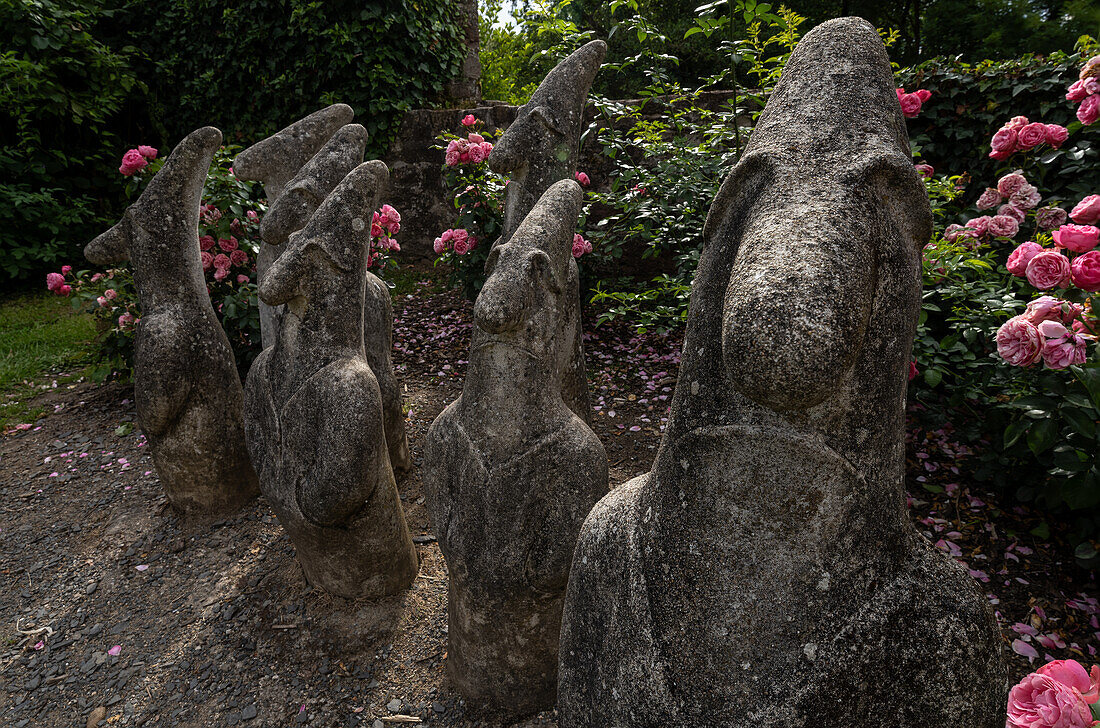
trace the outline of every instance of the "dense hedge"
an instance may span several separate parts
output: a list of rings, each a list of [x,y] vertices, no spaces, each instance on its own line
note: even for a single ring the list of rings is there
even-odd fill
[[[907,89],[923,88],[932,92],[931,98],[924,103],[919,117],[909,122],[911,141],[920,148],[920,156],[943,174],[970,174],[977,192],[995,181],[1012,162],[999,162],[988,157],[991,135],[1011,118],[1018,115],[1028,116],[1029,120],[1064,125],[1074,132],[1081,126],[1074,116],[1076,106],[1065,99],[1066,88],[1076,79],[1078,70],[1096,48],[1090,48],[1084,54],[1056,52],[1044,57],[1030,55],[1007,61],[988,61],[971,65],[955,59],[938,57],[898,72],[898,83]],[[1044,191],[1065,200],[1079,199],[1100,189],[1100,153],[1091,147],[1082,151],[1084,155],[1061,153],[1043,171]],[[1075,146],[1075,133],[1066,146],[1067,151]]]

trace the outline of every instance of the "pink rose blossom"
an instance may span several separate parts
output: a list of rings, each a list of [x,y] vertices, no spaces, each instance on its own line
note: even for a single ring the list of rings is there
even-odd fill
[[[68,275],[72,270],[72,266],[70,265],[63,265],[61,268],[61,273],[64,275]]]
[[[124,155],[118,171],[125,176],[131,176],[148,165],[148,160],[136,149],[130,149]]]
[[[1036,187],[1030,184],[1026,184],[1010,196],[1010,203],[1015,206],[1023,210],[1030,210],[1037,206],[1042,197]]]
[[[961,225],[955,224],[949,224],[944,233],[944,239],[949,242],[956,242],[959,237],[973,239],[978,237],[977,231]]]
[[[100,307],[106,307],[109,303],[107,299],[103,296],[99,296],[96,300]]]
[[[1045,295],[1030,302],[1022,315],[1026,319],[1037,326],[1044,321],[1051,320],[1060,322],[1068,325],[1081,315],[1084,309],[1080,305],[1051,296]]]
[[[433,248],[434,252],[438,255],[442,255],[445,251],[446,247],[441,238],[439,236],[433,240]]]
[[[445,164],[452,167],[458,165],[460,161],[460,153],[455,149],[448,149],[445,154]]]
[[[218,246],[224,251],[228,253],[238,249],[239,244],[236,238],[232,236],[226,239],[218,239]]]
[[[577,171],[579,172],[575,172],[575,180],[581,185],[586,187],[590,185],[590,180],[588,176],[585,172]]]
[[[980,216],[980,217],[969,219],[964,226],[974,231],[978,237],[984,236],[988,231],[991,219],[993,219],[989,216]]]
[[[384,204],[381,208],[381,216],[392,222],[400,222],[402,218],[399,212],[395,208],[388,204]]]
[[[930,91],[924,89],[920,89],[914,92],[920,99],[922,103],[926,102],[930,98],[932,94]]]
[[[92,276],[91,281],[92,283],[96,283],[104,278],[104,275],[101,273],[97,273]]]
[[[1027,125],[1018,131],[1018,143],[1021,148],[1025,149],[1030,149],[1045,142],[1047,134],[1045,125],[1039,122],[1035,122]]]
[[[913,381],[919,373],[919,371],[915,362],[916,361],[911,361],[909,366],[908,379],[909,381]]]
[[[1028,264],[1034,256],[1043,250],[1042,246],[1035,242],[1029,241],[1021,244],[1014,250],[1010,254],[1006,266],[1009,272],[1013,275],[1019,277],[1024,277],[1026,273],[1026,269]]]
[[[1074,222],[1083,225],[1094,225],[1100,221],[1100,195],[1094,194],[1084,198],[1071,210],[1070,215]]]
[[[493,147],[492,143],[485,141],[480,144],[480,145],[484,159],[488,159],[489,155],[492,151]]]
[[[1095,248],[1100,240],[1100,229],[1092,225],[1080,225],[1068,224],[1062,226],[1052,233],[1055,242],[1060,246],[1074,252],[1086,252]]]
[[[479,145],[485,141],[484,137],[479,134],[473,133],[468,135],[468,142],[471,146],[474,145]]]
[[[575,233],[574,235],[572,247],[572,254],[574,258],[578,258],[585,254],[592,252],[593,248],[590,242],[584,239],[579,233]]]
[[[1065,224],[1067,217],[1066,211],[1059,207],[1049,206],[1037,210],[1035,218],[1038,226],[1045,230],[1051,230]]]
[[[229,257],[223,253],[220,253],[214,257],[213,262],[215,269],[226,270],[230,267],[231,261]]]
[[[255,223],[259,221],[259,216],[256,210],[249,210],[245,213],[250,223]]]
[[[1029,366],[1040,360],[1042,349],[1042,339],[1036,326],[1022,316],[1016,316],[1005,322],[997,331],[996,338],[998,353],[1006,362],[1014,366]]]
[[[1078,692],[1046,675],[1031,673],[1010,690],[1008,701],[1006,728],[1086,728],[1093,722],[1090,710]]]
[[[52,272],[46,275],[47,289],[52,292],[56,292],[59,287],[65,283],[65,278],[61,273]]]
[[[214,275],[215,280],[220,281],[224,280],[229,274],[228,268],[216,268]]]
[[[994,237],[1013,237],[1019,232],[1019,223],[1014,217],[999,214],[991,218],[988,225],[988,231]]]
[[[1041,354],[1045,364],[1052,369],[1064,369],[1069,366],[1082,364],[1086,359],[1086,348],[1087,340],[1081,335],[1067,328],[1061,323],[1055,321],[1047,320],[1038,325],[1039,332],[1043,338],[1042,350]]]
[[[1087,126],[1095,123],[1100,116],[1100,93],[1093,93],[1084,99],[1081,103],[1076,112],[1076,117],[1082,124]]]
[[[469,155],[470,162],[477,163],[483,162],[485,158],[482,147],[478,144],[470,146]]]
[[[1088,704],[1097,702],[1098,688],[1100,681],[1100,667],[1093,666],[1091,676],[1079,662],[1072,660],[1054,660],[1039,668],[1036,672],[1051,678],[1058,682],[1079,692]]]
[[[914,93],[905,93],[903,89],[898,89],[898,98],[903,114],[907,118],[914,118],[919,114],[923,102],[918,94]]]
[[[242,274],[238,274],[237,279],[237,284],[247,284],[250,280],[249,276]]]
[[[454,229],[453,234],[452,241],[455,243],[461,242],[468,245],[468,241],[469,233],[464,229]]]
[[[453,250],[456,255],[465,255],[470,249],[466,238],[458,239],[456,238],[453,242]]]
[[[237,266],[245,265],[248,261],[248,255],[243,249],[235,249],[230,254],[230,260],[233,265],[239,265]]]
[[[1067,101],[1077,102],[1081,101],[1089,95],[1087,91],[1085,90],[1083,81],[1078,80],[1069,86],[1065,97]]]
[[[1068,258],[1060,252],[1045,250],[1033,256],[1026,266],[1025,274],[1030,284],[1041,290],[1046,290],[1058,287],[1062,287],[1063,283],[1069,280],[1070,272],[1070,264]]]
[[[216,243],[215,238],[210,235],[204,235],[199,238],[199,242],[200,250],[207,251],[214,247]]]
[[[116,290],[112,289],[105,289],[103,296],[109,300],[115,300],[118,295]]]
[[[118,324],[121,328],[125,328],[133,324],[134,320],[133,315],[128,312],[119,315]]]
[[[1071,262],[1071,279],[1074,285],[1084,290],[1092,292],[1100,291],[1100,251],[1093,250],[1078,256]]]
[[[136,150],[145,158],[149,160],[155,160],[159,151],[157,149],[147,145],[139,145]]]
[[[987,210],[998,206],[1004,198],[996,188],[987,188],[978,199],[976,206],[978,210]]]
[[[383,232],[382,225],[378,222],[372,222],[370,234],[372,238],[377,238],[382,236]]]
[[[1001,158],[1006,157],[1016,150],[1017,146],[1017,131],[1010,129],[1002,128],[995,133],[991,140],[991,152],[990,156],[999,155],[1003,155],[994,158]]]
[[[64,284],[57,288],[58,289],[54,292],[58,295],[66,297],[70,295],[72,291],[72,287],[68,284]]]
[[[1087,96],[1093,94],[1100,93],[1100,81],[1095,77],[1090,77],[1082,80],[1082,86]]]
[[[1028,184],[1026,178],[1018,171],[1004,175],[998,180],[997,187],[998,192],[1005,198],[1010,197]]]
[[[200,207],[200,219],[203,224],[209,226],[215,225],[222,218],[222,213],[217,207],[212,204],[208,204]]]
[[[1052,148],[1057,149],[1068,139],[1068,130],[1063,126],[1055,124],[1046,124],[1046,141]]]
[[[1029,122],[1028,118],[1024,116],[1015,116],[1007,122],[1002,128],[1007,128],[1018,131],[1027,125]]]
[[[448,243],[453,239],[454,235],[454,229],[448,229],[442,233],[441,237],[442,243]]]
[[[477,121],[474,115],[468,114],[462,119],[461,123],[465,126],[469,127],[474,125]]]
[[[999,207],[997,211],[997,216],[1007,216],[1015,219],[1018,223],[1022,223],[1026,218],[1026,211],[1012,204],[1006,204]]]
[[[200,254],[202,265],[204,271],[209,271],[213,267],[213,263],[214,257],[210,252],[204,250]]]

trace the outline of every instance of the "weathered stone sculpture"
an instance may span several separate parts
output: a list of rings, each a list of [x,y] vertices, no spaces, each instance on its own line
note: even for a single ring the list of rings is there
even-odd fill
[[[932,227],[926,192],[910,161],[908,138],[885,50],[873,26],[858,18],[825,22],[806,36],[793,53],[737,167],[724,182],[710,212],[693,290],[680,374],[669,422],[652,471],[620,487],[600,502],[585,522],[573,561],[562,634],[559,709],[562,728],[629,728],[699,725],[727,728],[831,727],[988,728],[1003,726],[1006,683],[999,635],[990,607],[964,571],[920,537],[908,520],[903,497],[905,380],[920,304],[920,255]]]
[[[387,452],[379,387],[364,354],[362,314],[371,217],[389,175],[384,164],[375,161],[358,166],[347,175],[316,210],[302,230],[292,234],[260,285],[260,296],[271,305],[287,304],[287,312],[274,344],[258,356],[246,380],[246,428],[249,450],[259,470],[261,487],[297,549],[299,561],[310,583],[345,598],[394,594],[410,585],[417,572],[417,556],[406,525]]]
[[[312,158],[338,129],[351,122],[354,113],[350,106],[343,104],[334,104],[311,114],[240,152],[234,160],[233,172],[239,179],[259,181],[263,183],[269,206],[277,201],[287,182],[295,176],[302,166]],[[260,300],[260,319],[262,344],[265,349],[273,343],[282,312]],[[279,246],[262,245],[257,257],[257,272],[260,282],[272,262],[282,253]]]
[[[565,586],[577,531],[592,505],[608,490],[608,466],[604,449],[589,427],[566,406],[561,395],[560,349],[571,345],[574,332],[560,325],[566,296],[573,230],[581,204],[581,190],[572,179],[554,184],[508,242],[494,248],[487,263],[489,276],[475,303],[471,353],[462,395],[439,415],[428,432],[424,458],[424,481],[432,522],[450,572],[447,673],[463,695],[518,716],[549,708],[554,704],[559,632]]]
[[[510,176],[505,195],[504,229],[498,244],[506,243],[550,186],[563,179],[572,179],[576,171],[587,95],[607,49],[606,42],[595,40],[580,48],[557,65],[546,77],[493,148],[487,162],[495,172]],[[562,302],[562,325],[573,329],[575,338],[571,346],[561,351],[566,367],[562,381],[563,396],[569,408],[588,423],[592,420],[580,321],[579,274],[575,260],[569,258],[567,288],[578,292]]]
[[[362,162],[367,141],[367,130],[360,124],[348,124],[337,131],[314,157],[285,185],[282,193],[265,214],[261,227],[261,237],[275,249],[281,249],[290,235],[303,227],[313,213],[328,195],[348,173]],[[391,465],[395,470],[406,471],[411,465],[400,386],[394,371],[391,357],[393,316],[390,290],[384,282],[368,271],[365,275],[366,281],[365,305],[363,315],[365,355],[381,389],[385,429]]]
[[[212,309],[202,269],[198,239],[199,204],[209,165],[222,139],[221,131],[207,126],[183,138],[135,203],[126,210],[120,222],[88,244],[84,252],[89,262],[104,265],[131,260],[142,316],[136,328],[134,358],[134,388],[138,422],[147,439],[156,469],[171,504],[184,513],[226,514],[258,494],[257,479],[245,448],[243,424],[243,393],[229,341]]]

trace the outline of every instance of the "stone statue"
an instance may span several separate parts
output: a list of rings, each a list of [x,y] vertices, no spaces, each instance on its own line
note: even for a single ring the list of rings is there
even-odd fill
[[[335,104],[315,112],[240,152],[234,160],[233,172],[238,179],[259,181],[263,183],[269,206],[277,201],[287,182],[295,176],[301,167],[313,157],[337,130],[351,122],[354,114],[350,106],[343,104]],[[261,300],[259,304],[262,344],[265,349],[273,344],[282,313],[281,309],[273,309]],[[260,282],[271,264],[281,253],[280,246],[262,245],[257,257],[257,274]]]
[[[606,42],[595,40],[580,48],[557,65],[546,77],[493,148],[488,160],[490,168],[497,173],[510,176],[505,192],[504,229],[498,244],[507,242],[550,186],[563,179],[572,179],[577,170],[580,139],[584,126],[584,112],[589,90],[607,49]],[[565,369],[562,381],[563,396],[570,409],[587,422],[592,422],[580,319],[579,272],[575,261],[570,256],[567,287],[578,291],[577,296],[563,301],[561,324],[575,331],[572,346],[562,350]]]
[[[461,396],[441,413],[428,432],[424,458],[424,484],[434,528],[449,569],[448,675],[462,694],[517,716],[552,708],[555,696],[559,629],[569,566],[578,530],[587,513],[608,488],[608,467],[604,448],[586,423],[567,407],[561,396],[560,351],[574,340],[570,327],[561,325],[564,300],[575,293],[568,288],[573,230],[581,207],[581,189],[574,180],[553,184],[509,241],[493,248],[487,261],[488,279],[476,299],[469,365]]]
[[[229,341],[212,308],[202,268],[198,238],[199,207],[208,169],[222,138],[220,130],[204,126],[183,139],[118,224],[89,243],[83,252],[88,260],[101,266],[131,260],[142,315],[136,329],[134,349],[134,388],[138,422],[147,439],[156,470],[171,504],[181,512],[227,515],[258,494],[257,478],[245,448],[243,421],[243,392]]]
[[[364,354],[362,315],[371,218],[389,178],[383,163],[374,160],[353,169],[318,207],[302,230],[292,234],[260,285],[260,297],[272,305],[286,304],[287,311],[274,344],[256,359],[245,384],[246,429],[249,451],[259,470],[261,487],[298,551],[298,558],[311,585],[348,598],[391,595],[411,585],[419,564],[402,510],[387,452],[379,387]]]
[[[921,248],[932,232],[927,193],[910,160],[908,138],[885,50],[873,26],[858,18],[841,18],[824,23],[805,36],[791,57],[739,163],[723,183],[708,216],[669,423],[651,472],[622,485],[600,502],[585,521],[574,558],[562,630],[559,708],[562,728],[650,728],[693,725],[766,728],[823,726],[925,728],[1001,728],[1007,687],[1001,640],[990,606],[963,569],[917,535],[906,514],[903,486],[906,379],[920,305]]]
[[[368,133],[361,124],[348,124],[337,131],[314,157],[302,167],[295,177],[285,184],[282,194],[268,209],[261,226],[261,237],[275,249],[281,250],[290,234],[302,228],[325,198],[350,171],[363,162]],[[400,385],[394,371],[391,357],[393,317],[390,289],[383,281],[370,272],[365,272],[366,292],[363,316],[365,355],[381,390],[385,429],[391,465],[396,471],[407,471],[411,466]]]

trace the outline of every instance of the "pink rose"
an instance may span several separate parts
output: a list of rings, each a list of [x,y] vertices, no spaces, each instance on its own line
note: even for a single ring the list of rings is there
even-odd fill
[[[1071,210],[1070,215],[1074,222],[1083,225],[1095,225],[1100,219],[1100,195],[1094,194],[1084,198]]]
[[[219,239],[218,242],[219,247],[224,251],[228,253],[238,249],[239,244],[236,238],[231,236],[226,239]]]
[[[578,258],[585,254],[593,252],[591,243],[583,238],[579,233],[575,233],[574,235],[572,247],[572,254],[574,258]]]
[[[116,290],[112,289],[108,289],[104,291],[104,297],[110,300],[115,300],[118,295]]]
[[[469,250],[469,246],[467,241],[465,238],[459,239],[456,238],[453,242],[453,250],[456,255],[465,255]]]
[[[1018,223],[1022,223],[1026,218],[1026,211],[1012,204],[1006,204],[999,207],[997,211],[997,216],[1007,216],[1015,219]]]
[[[995,133],[991,140],[991,146],[992,152],[990,156],[997,154],[1010,155],[1017,147],[1017,131],[1010,129],[1002,128]]]
[[[470,147],[469,152],[469,161],[476,164],[484,161],[485,157],[482,148],[479,143]]]
[[[258,213],[254,210],[247,210],[246,213],[247,218],[250,223],[255,223],[259,221],[259,217]]]
[[[65,279],[63,275],[55,272],[52,272],[46,275],[47,289],[51,292],[56,293],[59,288],[65,283]]]
[[[590,180],[587,174],[579,171],[575,173],[575,180],[581,185],[586,187],[590,185]]]
[[[1079,80],[1070,85],[1064,98],[1072,102],[1080,102],[1090,94],[1085,90],[1083,81]]]
[[[1046,126],[1038,121],[1027,125],[1018,131],[1018,142],[1020,147],[1024,149],[1030,149],[1043,143],[1046,139]]]
[[[918,97],[922,103],[927,101],[931,97],[932,93],[929,91],[924,89],[920,89],[914,92]]]
[[[1094,93],[1085,98],[1081,103],[1076,112],[1076,117],[1082,124],[1087,126],[1095,123],[1100,116],[1100,93]]]
[[[1028,264],[1034,256],[1043,250],[1043,247],[1037,243],[1029,241],[1021,244],[1014,250],[1010,254],[1006,266],[1009,272],[1013,275],[1019,277],[1024,277],[1026,273],[1026,269]]]
[[[452,239],[454,243],[462,242],[466,246],[468,251],[468,241],[469,233],[464,229],[454,229]]]
[[[61,273],[64,275],[68,275],[72,270],[72,266],[70,265],[63,265],[61,268]]]
[[[136,149],[131,149],[126,152],[123,157],[118,171],[125,176],[130,176],[139,171],[148,165],[148,160]]]
[[[382,236],[383,232],[381,224],[378,222],[372,222],[370,234],[372,238],[377,238]]]
[[[944,239],[949,242],[956,242],[959,237],[973,239],[978,237],[977,231],[961,225],[955,224],[949,224],[944,233]]]
[[[395,235],[399,233],[401,228],[400,223],[396,222],[390,222],[389,226],[388,231],[391,235]]]
[[[446,244],[452,240],[454,236],[454,229],[448,229],[442,233],[441,238],[442,242]]]
[[[1028,263],[1025,270],[1025,274],[1030,284],[1041,290],[1046,290],[1062,286],[1063,282],[1068,280],[1070,275],[1070,264],[1068,258],[1060,252],[1045,250],[1034,255]]]
[[[245,265],[248,261],[248,255],[243,249],[235,249],[230,254],[230,260],[233,265]]]
[[[125,312],[119,316],[118,323],[121,328],[125,328],[129,326],[133,323],[134,319],[133,315],[128,312]]]
[[[58,289],[54,292],[58,295],[66,297],[70,295],[72,291],[72,287],[68,284],[64,284],[57,288]]]
[[[237,279],[237,283],[242,285],[249,283],[250,279],[247,275],[242,274],[238,274]]]
[[[922,104],[920,97],[914,93],[907,93],[900,96],[899,101],[903,114],[907,118],[914,118],[919,114]]]
[[[1097,699],[1098,683],[1100,683],[1100,667],[1093,666],[1091,676],[1081,664],[1074,660],[1055,660],[1039,668],[1036,672],[1051,678],[1058,682],[1079,692],[1088,704],[1095,703]]]
[[[1079,334],[1067,328],[1061,323],[1055,321],[1047,320],[1038,325],[1039,332],[1043,338],[1041,355],[1046,365],[1052,369],[1064,369],[1072,365],[1082,364],[1086,359],[1086,348],[1087,340]]]
[[[916,361],[911,361],[909,367],[908,377],[908,381],[913,381],[919,373],[919,371],[915,362]]]
[[[199,239],[200,250],[207,251],[214,247],[216,242],[213,236],[209,235],[202,235]]]
[[[988,231],[991,219],[993,219],[989,216],[980,216],[980,217],[969,219],[964,226],[975,231],[977,237],[983,237]]]
[[[1015,116],[1001,128],[1007,128],[1018,132],[1021,129],[1026,126],[1029,122],[1028,118],[1024,116]]]
[[[1018,171],[1005,175],[998,180],[997,187],[998,192],[1005,198],[1010,197],[1028,184],[1026,178]]]
[[[1087,96],[1093,94],[1100,93],[1100,81],[1095,77],[1091,77],[1082,79],[1082,86]]]
[[[1031,673],[1010,690],[1008,701],[1006,728],[1085,728],[1093,722],[1090,710],[1078,692],[1046,675]]]
[[[104,275],[101,273],[96,273],[92,276],[91,281],[91,283],[96,283],[104,278]]]
[[[226,270],[231,266],[231,261],[229,257],[223,253],[220,253],[214,257],[213,262],[214,269],[222,270]]]
[[[1065,210],[1053,206],[1049,206],[1036,211],[1035,219],[1038,226],[1045,230],[1051,230],[1065,224],[1067,217]]]
[[[1016,316],[1005,322],[997,331],[996,338],[998,353],[1006,362],[1014,366],[1029,366],[1040,360],[1042,349],[1042,339],[1036,326],[1022,316]]]
[[[392,222],[400,222],[402,218],[399,212],[395,208],[388,204],[384,204],[381,208],[381,216]]]
[[[1093,292],[1100,291],[1100,251],[1093,250],[1078,256],[1071,262],[1071,279],[1074,285],[1084,290]]]
[[[108,305],[108,301],[104,296],[99,296],[96,300],[100,307],[105,307]]]
[[[1019,232],[1019,223],[1014,217],[999,214],[991,218],[988,225],[988,231],[994,237],[1013,237]]]
[[[473,114],[468,114],[462,119],[461,123],[465,126],[469,127],[474,125],[477,121]]]
[[[1022,315],[1026,319],[1037,326],[1044,321],[1049,320],[1057,321],[1068,325],[1081,315],[1084,309],[1080,305],[1051,296],[1045,295],[1030,302]]]
[[[1046,141],[1052,148],[1057,149],[1068,139],[1068,130],[1063,126],[1055,124],[1046,124]]]
[[[1055,242],[1060,246],[1074,252],[1086,252],[1095,248],[1100,240],[1100,229],[1092,225],[1080,225],[1068,224],[1062,226],[1052,233]]]
[[[449,149],[445,155],[445,164],[452,167],[458,165],[460,161],[460,155],[458,151]]]
[[[480,144],[483,156],[484,159],[488,159],[489,155],[492,151],[493,147],[492,143],[485,141]]]
[[[215,281],[221,281],[228,277],[229,273],[228,268],[216,268],[214,275]]]
[[[231,231],[234,235],[244,235],[244,229],[239,219],[235,217],[231,222],[229,227]]]
[[[206,251],[202,251],[200,254],[200,258],[202,263],[203,271],[209,271],[213,267],[213,263],[214,257],[210,252]]]
[[[1010,196],[1010,204],[1024,210],[1030,210],[1037,206],[1042,197],[1036,187],[1030,184],[1026,184]]]
[[[1004,198],[996,188],[987,188],[978,199],[976,206],[978,210],[986,210],[994,208],[1001,203]]]
[[[142,156],[148,160],[152,160],[156,159],[158,153],[157,149],[147,145],[138,145],[137,150]]]
[[[200,207],[200,220],[204,225],[211,226],[216,224],[222,218],[222,213],[217,207],[212,204],[208,204]]]
[[[442,255],[445,251],[446,247],[444,243],[440,237],[436,237],[433,242],[433,248],[434,252],[438,255]]]
[[[468,135],[468,142],[471,146],[475,145],[479,145],[486,140],[480,134],[472,133]]]

